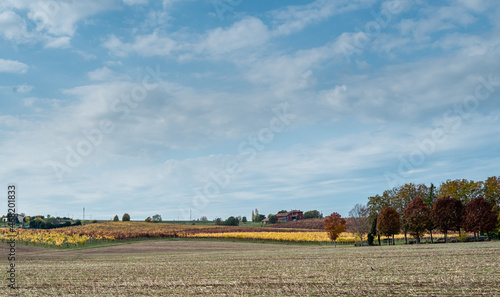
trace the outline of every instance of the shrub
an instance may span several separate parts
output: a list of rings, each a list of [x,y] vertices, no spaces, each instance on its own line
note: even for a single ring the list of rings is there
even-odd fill
[[[247,220],[246,216],[243,216],[242,218],[242,222],[245,223],[247,222]]]
[[[116,216],[113,218],[114,223],[115,222],[119,221],[119,219],[118,215],[114,215]]]
[[[369,233],[368,236],[368,245],[373,246],[374,244],[374,238],[375,238],[373,234],[371,233]]]
[[[122,221],[130,221],[130,215],[127,213],[125,213],[122,218]]]

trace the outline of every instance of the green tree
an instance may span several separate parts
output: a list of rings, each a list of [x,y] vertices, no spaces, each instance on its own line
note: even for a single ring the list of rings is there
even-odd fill
[[[125,213],[122,217],[122,221],[126,222],[124,221],[130,221],[130,215],[127,213]]]
[[[282,210],[278,211],[278,213],[286,213],[289,211],[285,210]]]
[[[223,222],[221,218],[216,218],[215,221],[215,225],[223,225],[224,222]]]
[[[345,219],[343,219],[339,213],[333,212],[330,216],[326,217],[324,225],[325,230],[331,240],[334,241],[336,247],[338,235],[339,237],[341,233],[345,231],[346,227],[346,223]]]
[[[303,219],[310,219],[317,218],[321,218],[322,216],[321,212],[320,212],[317,210],[308,210],[310,211],[306,211],[303,215]]]
[[[430,211],[432,210],[432,206],[437,197],[435,192],[439,192],[439,189],[436,189],[436,188],[432,182],[430,187],[428,195],[424,198],[424,202],[426,203],[429,208],[429,212]],[[427,227],[427,231],[429,231],[431,240],[431,243],[433,243],[433,231],[436,227],[433,222],[432,219],[429,218]]]
[[[401,227],[401,220],[400,215],[394,207],[390,207],[383,208],[380,213],[377,220],[377,229],[380,234],[388,237],[392,235],[393,243],[395,245],[394,238],[394,234],[399,234]]]
[[[242,218],[242,222],[245,223],[247,222],[247,220],[246,216],[243,216]]]
[[[260,213],[257,217],[256,215],[256,222],[262,222],[262,220],[266,218],[266,216],[261,214]]]
[[[224,225],[229,226],[237,226],[239,225],[239,221],[236,217],[232,216],[231,216],[225,220]]]
[[[114,215],[116,216],[113,218],[114,223],[115,222],[119,221],[119,219],[118,215]]]
[[[162,218],[161,215],[157,214],[156,214],[152,217],[152,221],[155,222],[162,222]]]
[[[421,197],[415,197],[406,208],[404,212],[404,217],[405,221],[408,225],[409,232],[416,238],[417,243],[420,243],[420,239],[427,229],[429,223],[430,209]]]
[[[378,217],[375,217],[371,222],[371,229],[369,234],[368,235],[368,245],[372,246],[373,244],[374,246],[374,237],[377,236],[378,238],[378,242],[379,246],[381,244],[380,239],[380,235],[377,230],[376,225],[377,227],[377,221]]]
[[[269,221],[270,224],[274,224],[277,223],[277,216],[272,214],[271,213],[268,217]]]

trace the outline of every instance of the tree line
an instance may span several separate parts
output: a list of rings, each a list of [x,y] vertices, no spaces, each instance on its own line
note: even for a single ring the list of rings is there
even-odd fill
[[[380,245],[380,236],[392,236],[394,241],[394,234],[404,233],[405,240],[408,244],[408,234],[414,237],[418,244],[424,233],[429,232],[433,243],[432,231],[439,230],[444,234],[446,242],[448,231],[462,231],[473,232],[475,237],[480,234],[490,232],[500,227],[500,177],[490,177],[484,181],[477,182],[464,179],[448,180],[436,188],[432,183],[429,188],[424,184],[417,184],[409,183],[383,192],[382,194],[369,197],[366,205],[356,204],[349,213],[348,225],[344,220],[344,228],[360,235],[362,241],[363,235],[367,234],[368,244],[372,245],[376,236]],[[329,233],[333,229],[332,224],[328,225],[327,221],[342,225],[337,213],[333,213],[325,223],[325,230]],[[490,235],[498,236],[498,232]]]

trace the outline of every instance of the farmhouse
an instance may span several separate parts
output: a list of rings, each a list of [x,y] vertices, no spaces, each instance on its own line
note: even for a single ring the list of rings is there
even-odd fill
[[[303,212],[299,210],[291,210],[291,211],[284,213],[280,213],[276,214],[277,220],[277,222],[287,222],[291,221],[302,220],[303,218]]]

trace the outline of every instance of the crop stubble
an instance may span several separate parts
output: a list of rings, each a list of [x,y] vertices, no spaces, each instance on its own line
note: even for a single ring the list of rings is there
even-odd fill
[[[282,245],[232,242],[155,240],[77,250],[61,250],[19,246],[19,256],[16,262],[18,269],[16,296],[198,296],[212,295],[223,296],[246,295],[254,296],[267,295],[310,295],[314,296],[359,295],[472,296],[500,296],[498,281],[500,277],[500,242],[368,247],[359,248],[323,246]],[[0,290],[0,296],[10,292],[4,284]],[[6,248],[1,246],[0,251],[6,253]],[[2,260],[2,265],[6,267],[6,262]]]

